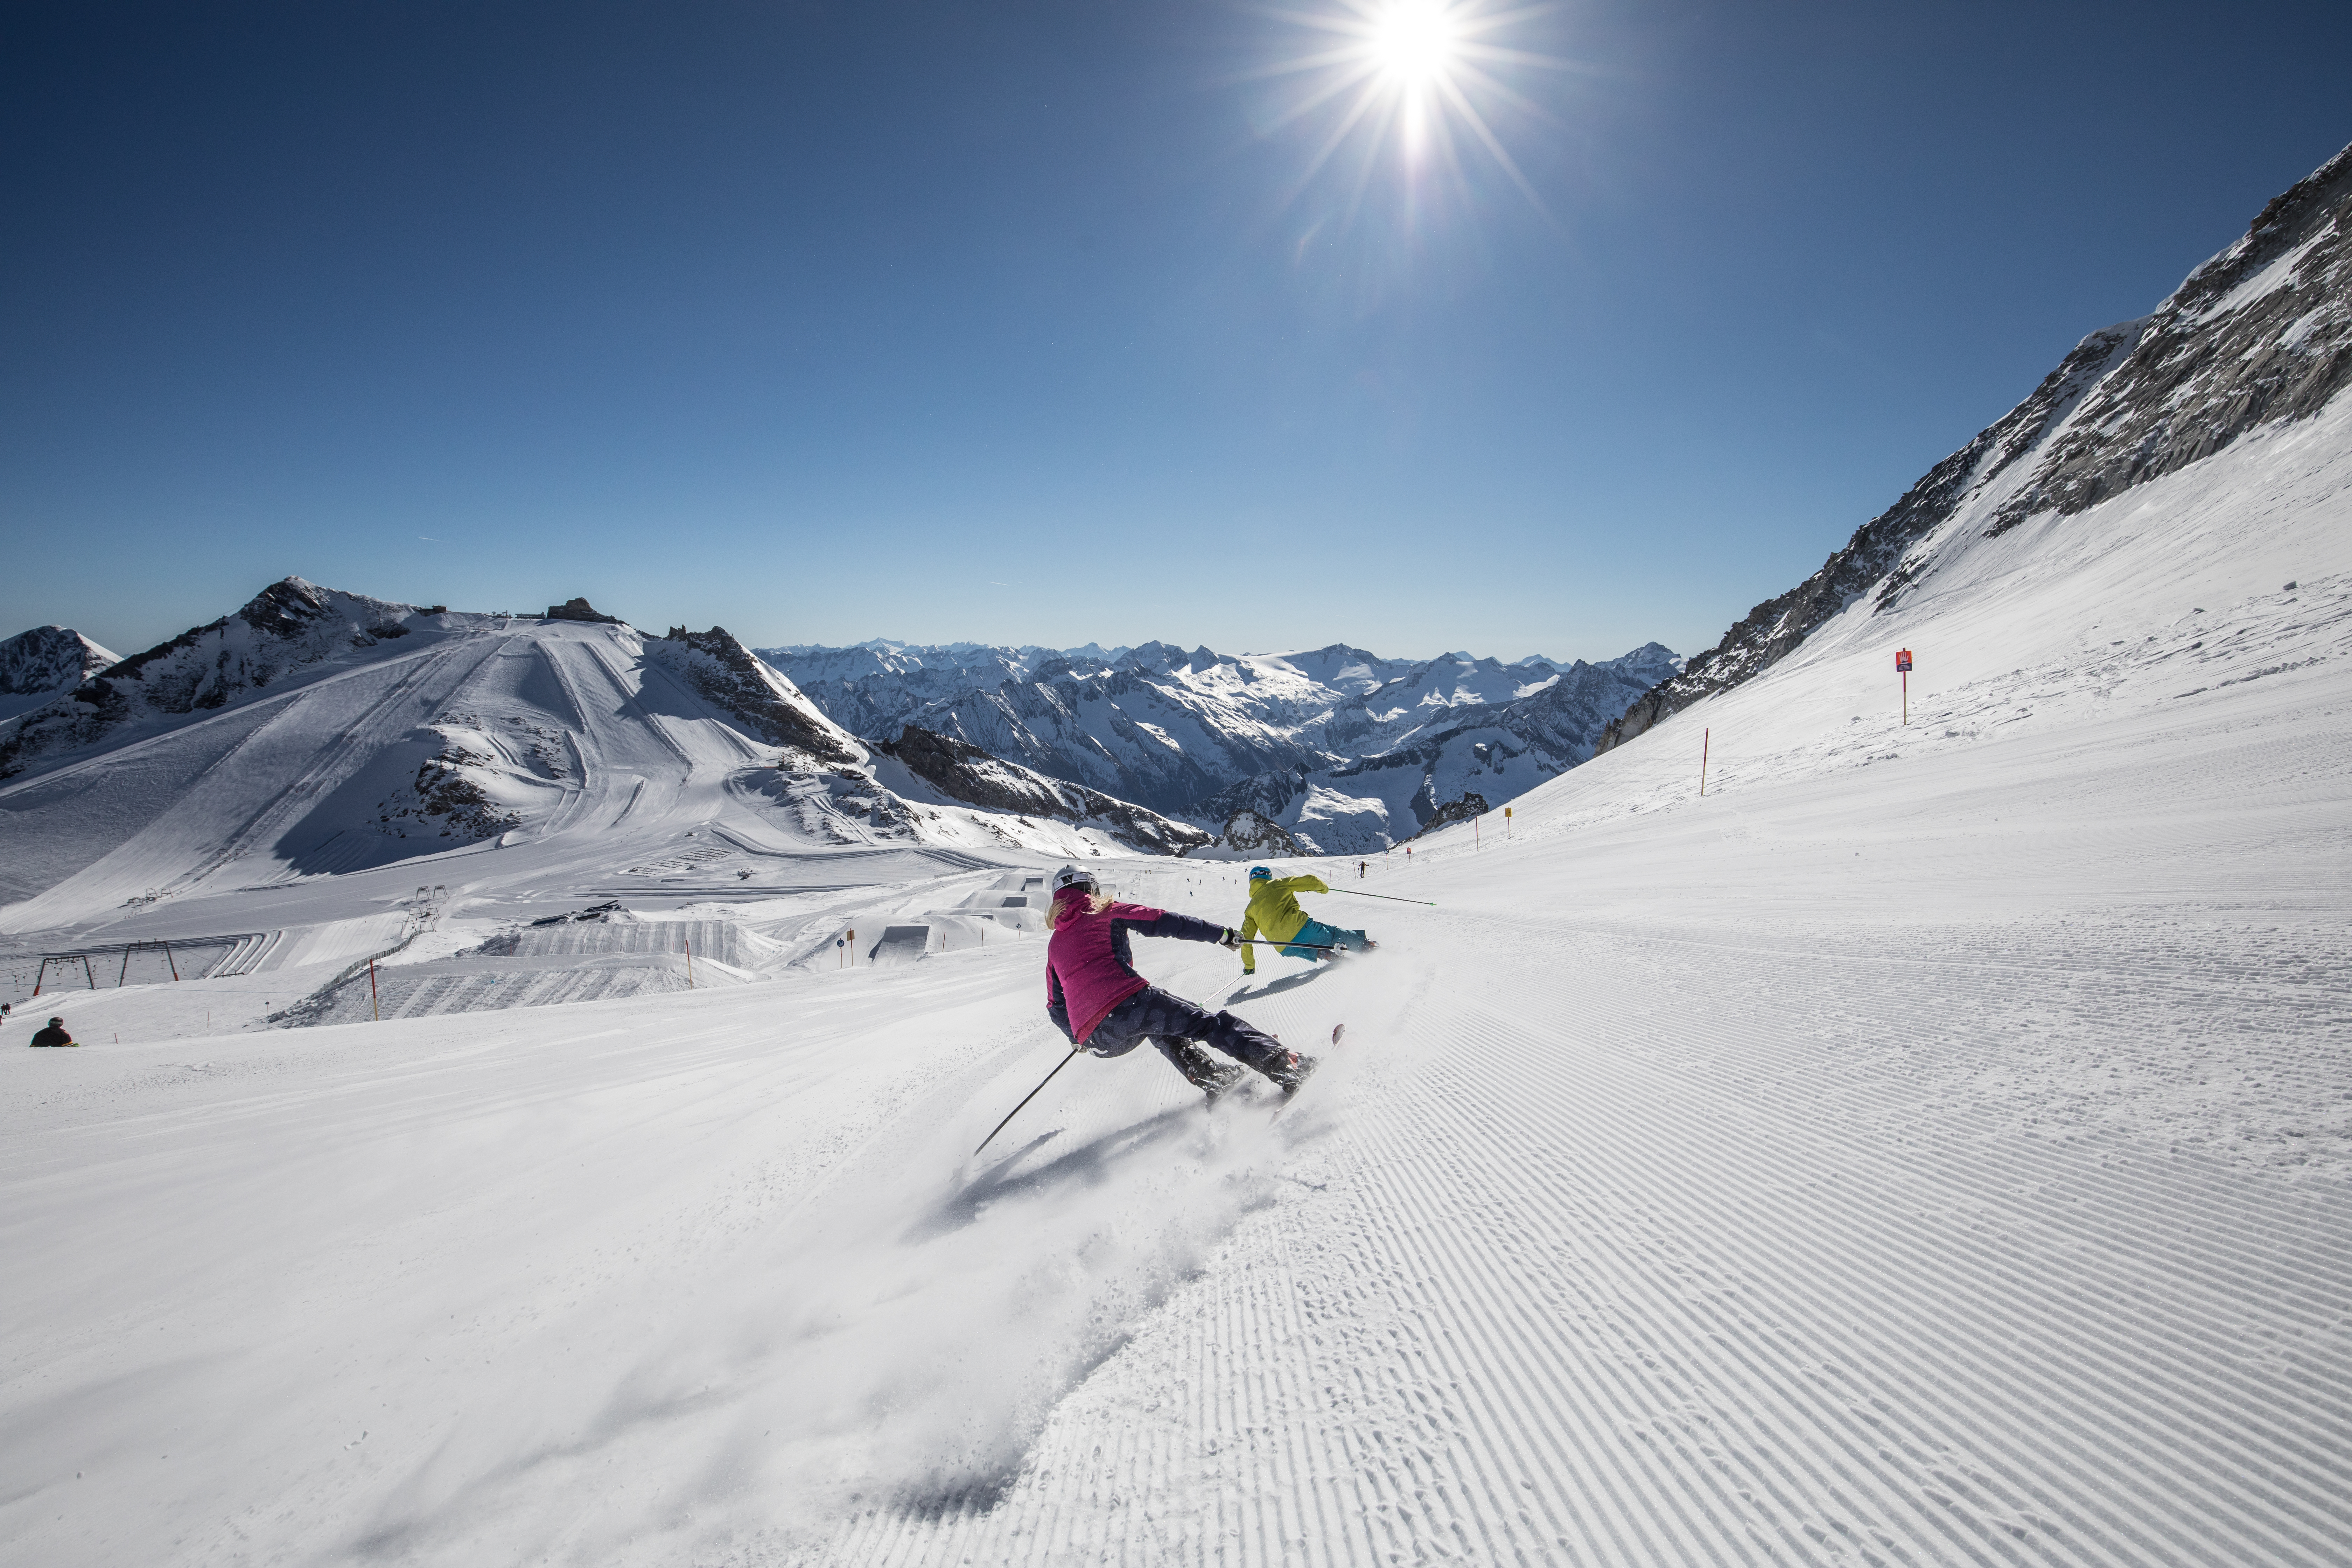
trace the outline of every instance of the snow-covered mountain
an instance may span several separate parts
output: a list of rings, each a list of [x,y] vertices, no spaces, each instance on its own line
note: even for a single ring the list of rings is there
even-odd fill
[[[166,898],[205,898],[261,884],[370,870],[449,853],[499,850],[509,882],[549,899],[704,887],[751,895],[820,851],[1014,847],[1069,855],[1176,850],[1202,835],[1121,802],[1088,800],[1074,811],[1007,815],[928,792],[909,803],[876,778],[874,751],[836,725],[722,627],[651,637],[576,601],[539,618],[466,614],[384,601],[286,578],[226,616],[107,668],[0,725],[0,805],[11,826],[11,853],[0,866],[0,928],[30,931]]]
[[[2352,145],[2268,203],[2237,241],[2199,267],[2152,313],[2087,335],[2023,402],[1936,467],[1796,588],[1757,606],[1719,641],[1625,709],[1598,740],[1606,751],[1696,701],[1749,679],[1793,652],[1809,636],[1866,595],[1875,614],[1938,592],[1937,575],[1976,539],[1997,539],[2022,527],[2039,531],[2226,448],[2252,431],[2311,417],[2352,379]]]
[[[950,737],[1042,773],[1152,806],[1222,834],[1234,810],[1250,809],[1297,835],[1301,846],[1325,853],[1366,853],[1412,836],[1444,806],[1475,793],[1496,805],[1588,757],[1601,728],[1634,696],[1681,666],[1674,653],[1654,643],[1601,665],[1528,658],[1508,664],[1460,652],[1428,660],[1388,659],[1347,645],[1282,654],[1234,656],[1154,641],[1125,650],[937,647],[876,642],[847,649],[782,648],[761,650],[835,721],[868,741],[887,741],[910,725]]]
[[[70,628],[53,625],[29,629],[0,643],[0,719],[5,719],[47,701],[116,662],[120,657]]]

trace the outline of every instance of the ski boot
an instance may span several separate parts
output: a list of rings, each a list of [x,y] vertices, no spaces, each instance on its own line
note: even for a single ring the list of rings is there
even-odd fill
[[[1319,1065],[1318,1059],[1297,1052],[1286,1051],[1282,1059],[1261,1070],[1281,1091],[1286,1101],[1294,1097]]]
[[[1192,1085],[1202,1091],[1212,1108],[1245,1076],[1245,1069],[1237,1063],[1218,1061],[1198,1042],[1187,1038],[1161,1042],[1161,1050]]]
[[[1237,1063],[1226,1063],[1214,1067],[1213,1080],[1200,1086],[1203,1090],[1207,1107],[1213,1109],[1223,1097],[1241,1083],[1247,1076],[1246,1068]]]

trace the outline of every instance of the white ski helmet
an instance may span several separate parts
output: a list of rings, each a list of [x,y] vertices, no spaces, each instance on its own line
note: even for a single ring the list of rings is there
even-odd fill
[[[1076,865],[1066,865],[1052,878],[1051,893],[1056,896],[1066,888],[1081,887],[1092,891],[1098,890],[1098,884],[1093,871]]]

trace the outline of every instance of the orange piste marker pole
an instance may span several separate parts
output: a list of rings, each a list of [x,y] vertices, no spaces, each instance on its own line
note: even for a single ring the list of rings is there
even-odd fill
[[[1703,730],[1703,748],[1701,788],[1700,793],[1702,799],[1706,793],[1706,782],[1708,755],[1711,743],[1711,729]]]

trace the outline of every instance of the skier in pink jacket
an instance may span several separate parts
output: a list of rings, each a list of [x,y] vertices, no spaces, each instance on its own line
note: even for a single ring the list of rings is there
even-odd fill
[[[1318,1065],[1228,1012],[1213,1013],[1150,984],[1132,966],[1129,932],[1215,942],[1231,949],[1238,946],[1236,932],[1184,915],[1111,900],[1100,893],[1092,872],[1067,865],[1053,878],[1047,955],[1047,1012],[1067,1038],[1099,1057],[1121,1056],[1148,1039],[1213,1103],[1243,1077],[1243,1066],[1255,1068],[1290,1096]],[[1240,1064],[1217,1062],[1202,1047],[1211,1045]]]

